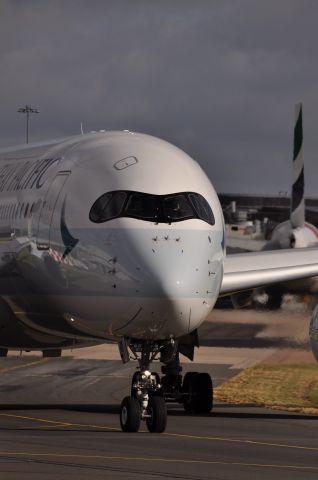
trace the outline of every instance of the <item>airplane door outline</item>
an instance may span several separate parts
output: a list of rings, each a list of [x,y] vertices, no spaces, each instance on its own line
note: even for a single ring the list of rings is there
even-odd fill
[[[37,238],[36,242],[38,250],[48,250],[50,247],[50,239],[51,225],[55,207],[57,203],[64,185],[66,182],[71,172],[69,171],[61,171],[56,175],[51,183],[49,188],[47,192],[41,208],[38,224],[37,234]]]

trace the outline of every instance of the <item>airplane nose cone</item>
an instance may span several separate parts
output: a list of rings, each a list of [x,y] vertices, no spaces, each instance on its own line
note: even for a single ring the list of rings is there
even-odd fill
[[[185,335],[199,326],[213,307],[218,295],[222,274],[222,261],[221,237],[216,233],[214,239],[208,230],[197,231],[191,230],[171,229],[167,230],[158,228],[155,232],[138,229],[129,232],[129,240],[126,245],[130,251],[130,255],[126,257],[126,267],[133,277],[134,295],[140,306],[140,312],[134,321],[126,327],[125,334],[138,338],[142,335],[148,334],[151,338],[165,338]]]

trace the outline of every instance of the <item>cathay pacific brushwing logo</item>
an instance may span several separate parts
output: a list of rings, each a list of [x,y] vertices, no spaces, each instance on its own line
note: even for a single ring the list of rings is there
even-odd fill
[[[71,252],[78,242],[79,240],[73,237],[70,232],[66,224],[65,218],[66,198],[65,196],[65,198],[62,207],[61,216],[60,227],[62,240],[66,248],[65,249],[62,258],[64,259]]]

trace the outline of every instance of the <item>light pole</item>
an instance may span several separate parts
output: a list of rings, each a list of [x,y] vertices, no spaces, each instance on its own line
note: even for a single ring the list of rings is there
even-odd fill
[[[26,127],[26,142],[28,145],[29,141],[29,117],[30,113],[40,113],[38,109],[34,109],[29,105],[24,106],[26,107],[22,107],[18,109],[18,112],[21,113],[26,113],[26,120],[27,118]]]

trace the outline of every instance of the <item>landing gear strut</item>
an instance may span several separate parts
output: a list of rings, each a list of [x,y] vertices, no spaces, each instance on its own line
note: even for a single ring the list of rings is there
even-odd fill
[[[130,359],[128,347],[132,353],[132,358],[138,361],[139,366],[132,379],[131,396],[126,396],[121,403],[120,412],[120,422],[123,432],[137,432],[140,427],[141,421],[145,421],[149,432],[156,433],[161,433],[165,430],[167,422],[167,413],[166,402],[182,403],[186,412],[207,413],[211,411],[213,404],[213,389],[211,377],[206,373],[188,372],[183,379],[181,374],[182,368],[179,361],[178,344],[172,340],[168,343],[150,342],[138,342],[131,339],[123,339],[119,346],[120,353],[124,364]],[[161,368],[163,375],[161,379],[158,373],[149,371],[150,363],[154,360],[158,359],[165,364]]]

